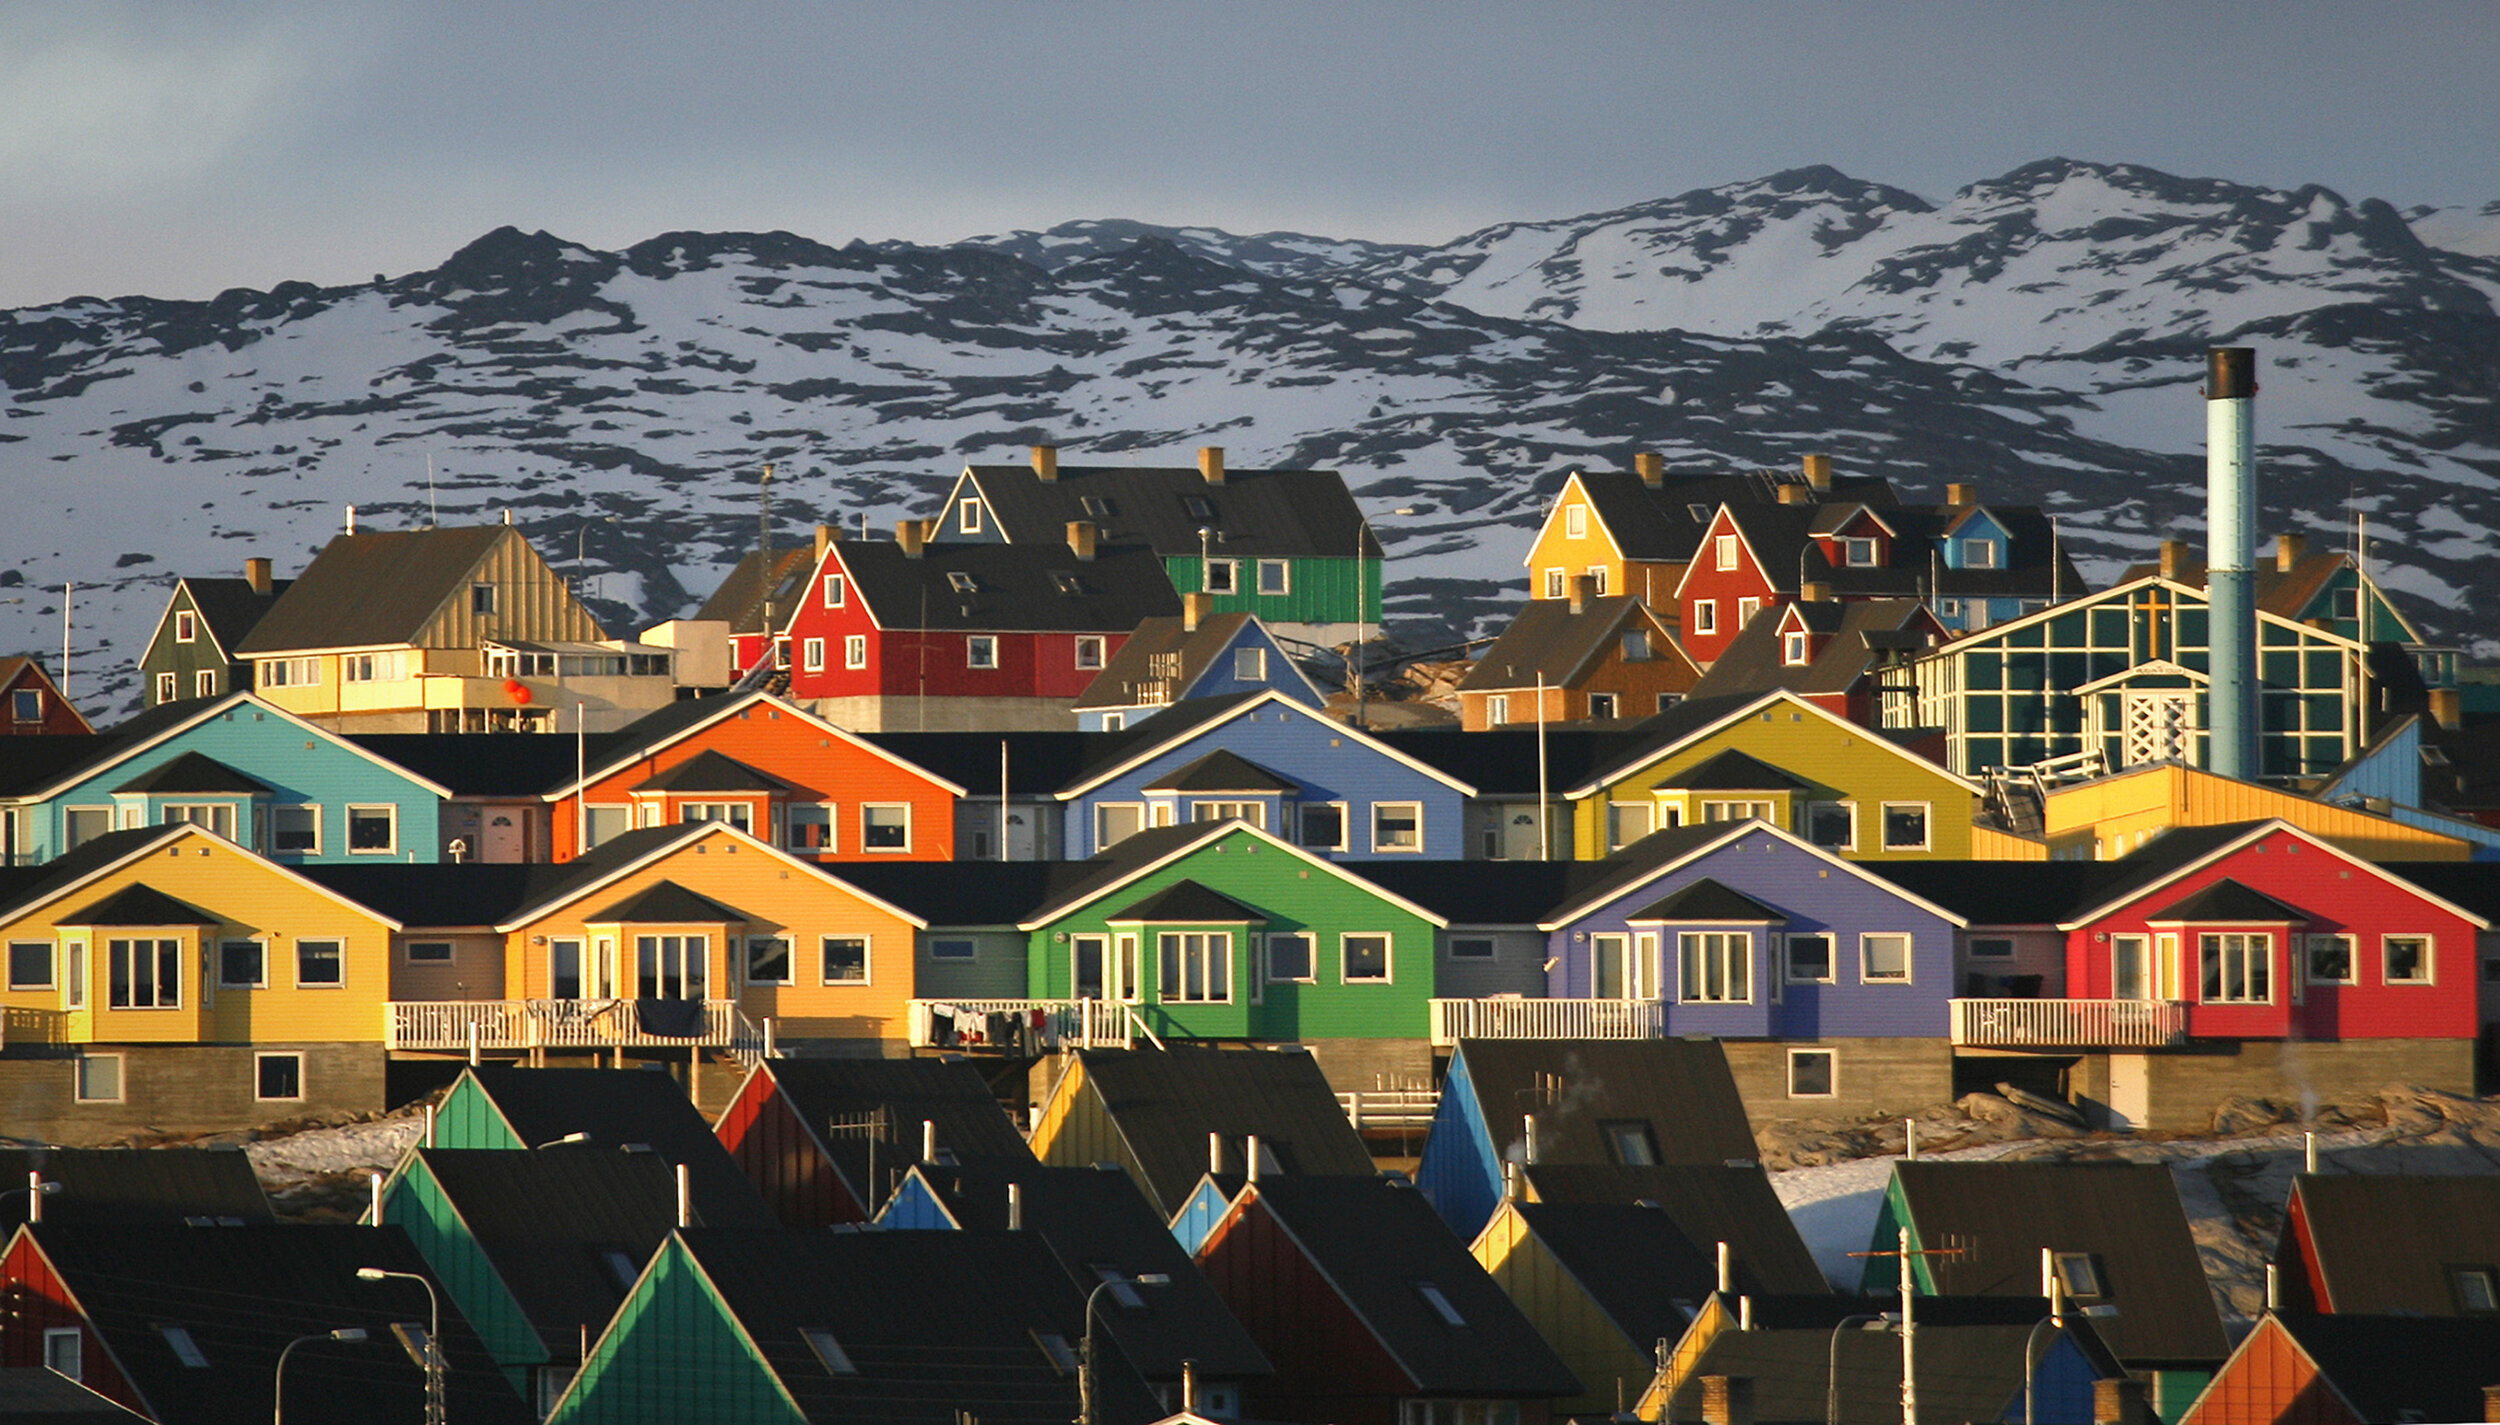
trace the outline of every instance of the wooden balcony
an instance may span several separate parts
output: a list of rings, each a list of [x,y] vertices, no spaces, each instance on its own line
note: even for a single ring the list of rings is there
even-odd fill
[[[1507,997],[1486,999],[1434,999],[1430,1001],[1432,1043],[1446,1047],[1466,1038],[1521,1039],[1645,1039],[1665,1035],[1665,1004],[1659,1001]]]
[[[1126,1048],[1144,1033],[1130,1005],[1104,1000],[1007,999],[910,1000],[907,1036],[912,1047],[1012,1051],[1064,1045],[1085,1048],[1109,1047]],[[990,1016],[1005,1016],[1016,1021],[1025,1031],[1002,1043],[990,1031]],[[1036,1010],[1044,1016],[1038,1044],[1029,1032]],[[959,1028],[969,1015],[976,1038],[967,1042]]]
[[[1951,1000],[1952,1043],[1961,1047],[2169,1047],[2185,1042],[2187,1030],[2187,1007],[2183,1002],[2109,999],[1955,999]]]
[[[744,1047],[761,1036],[747,1025],[734,1000],[707,1000],[687,1006],[683,1033],[656,1033],[634,1001],[533,999],[432,1002],[390,1002],[386,1005],[388,1049],[505,1052],[514,1050],[721,1047]]]

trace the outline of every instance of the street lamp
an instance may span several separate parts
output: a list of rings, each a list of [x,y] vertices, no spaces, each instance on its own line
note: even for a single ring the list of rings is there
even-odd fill
[[[1830,1339],[1827,1370],[1826,1425],[1839,1425],[1839,1394],[1837,1386],[1837,1362],[1838,1342],[1843,1332],[1854,1325],[1868,1330],[1889,1331],[1896,1328],[1900,1320],[1899,1313],[1862,1313],[1847,1316],[1835,1325]]]
[[[283,1425],[283,1379],[287,1360],[295,1348],[303,1344],[327,1340],[345,1343],[362,1343],[368,1339],[368,1332],[361,1328],[342,1328],[298,1337],[289,1341],[282,1349],[278,1358],[273,1379],[273,1425]]]
[[[603,515],[583,522],[577,529],[576,556],[573,568],[576,598],[580,598],[582,564],[585,560],[585,544],[587,530],[594,525],[602,523],[613,525],[620,523],[620,517],[613,515]]]
[[[1094,1406],[1094,1367],[1096,1356],[1094,1325],[1098,1299],[1105,1290],[1135,1286],[1161,1287],[1169,1283],[1171,1277],[1163,1273],[1144,1273],[1131,1276],[1120,1275],[1106,1276],[1086,1297],[1084,1329],[1079,1365],[1080,1410],[1076,1425],[1095,1425]]]
[[[2052,1296],[2052,1314],[2033,1325],[2026,1338],[2024,1360],[2024,1402],[2023,1425],[2037,1425],[2035,1410],[2035,1375],[2038,1356],[2038,1343],[2040,1328],[2052,1326],[2064,1329],[2066,1311],[2059,1296]],[[2119,1313],[2117,1305],[2104,1303],[2087,1306],[2074,1310],[2072,1314],[2095,1320],[2115,1318]]]
[[[543,1143],[532,1145],[535,1150],[590,1141],[592,1135],[583,1131],[574,1131]]]
[[[354,1275],[361,1281],[378,1282],[388,1279],[413,1280],[425,1288],[429,1299],[429,1313],[423,1365],[426,1373],[426,1425],[445,1425],[444,1368],[439,1337],[439,1297],[431,1280],[422,1274],[369,1267],[359,1267]]]
[[[1358,728],[1366,726],[1365,714],[1364,647],[1367,641],[1366,628],[1365,582],[1362,577],[1364,536],[1371,531],[1367,517],[1361,516],[1358,508],[1358,521],[1355,540],[1354,581],[1354,598],[1356,606],[1356,637],[1349,656],[1349,665],[1355,685],[1356,699],[1354,723]],[[1419,513],[1416,507],[1406,506],[1387,511],[1386,514],[1404,517]],[[1385,587],[1385,546],[1382,547]],[[1372,542],[1379,545],[1376,536]]]

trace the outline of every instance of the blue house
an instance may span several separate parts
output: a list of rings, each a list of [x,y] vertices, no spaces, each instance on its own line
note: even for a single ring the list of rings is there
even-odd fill
[[[1143,620],[1073,705],[1083,732],[1117,731],[1156,714],[1175,702],[1270,689],[1316,710],[1326,699],[1254,613],[1211,613],[1212,595],[1192,594],[1183,597],[1184,613],[1179,617]]]
[[[96,737],[30,739],[21,760],[14,745],[0,749],[0,816],[10,864],[40,864],[111,830],[188,821],[288,865],[443,860],[439,809],[451,790],[247,692],[221,698],[163,703]]]
[[[1147,827],[1238,818],[1309,852],[1333,860],[1459,859],[1463,853],[1462,816],[1473,786],[1270,688],[1180,703],[1101,741],[1084,768],[1057,793],[1066,810],[1066,856],[1072,860],[1090,857]]]

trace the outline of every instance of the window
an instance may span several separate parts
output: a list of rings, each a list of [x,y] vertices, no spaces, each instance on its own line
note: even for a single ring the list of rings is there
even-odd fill
[[[840,608],[846,604],[846,588],[844,576],[839,573],[829,573],[824,578],[822,588],[823,606],[827,608]]]
[[[1506,695],[1488,695],[1484,701],[1485,719],[1488,726],[1500,726],[1510,723],[1510,698]]]
[[[1999,562],[1998,556],[1999,546],[1996,541],[1989,539],[1968,539],[1963,542],[1963,562],[1965,567],[1977,569],[1996,568]]]
[[[471,585],[470,596],[471,613],[476,616],[491,616],[498,612],[497,587],[490,583],[476,583]]]
[[[290,686],[318,686],[321,682],[321,660],[315,656],[306,658],[261,660],[257,665],[257,685],[263,688]]]
[[[297,983],[299,987],[336,987],[343,984],[343,942],[335,939],[298,939],[297,944]]]
[[[708,943],[706,937],[679,935],[646,935],[637,937],[637,964],[639,975],[639,997],[688,1000],[706,999]]]
[[[1869,933],[1861,936],[1861,981],[1865,983],[1908,983],[1911,979],[1911,936],[1903,933]]]
[[[2200,958],[2203,999],[2217,1003],[2270,1003],[2271,936],[2248,933],[2208,933],[2200,936]]]
[[[124,1099],[123,1056],[117,1054],[83,1055],[76,1061],[75,1072],[76,1098],[82,1102],[118,1102]]]
[[[1144,829],[1145,808],[1140,803],[1100,803],[1095,808],[1096,831],[1095,846],[1096,851],[1105,850]]]
[[[72,849],[112,831],[112,810],[108,808],[86,808],[70,807],[64,811],[65,849]]]
[[[108,942],[108,1006],[113,1009],[178,1008],[181,984],[180,941],[172,939],[114,938]]]
[[[449,964],[455,960],[455,945],[448,941],[412,941],[405,946],[405,959],[410,963],[434,963]]]
[[[154,698],[157,703],[165,703],[177,700],[179,696],[178,675],[172,672],[161,672],[154,677]],[[21,709],[14,713],[15,720],[22,722],[35,720],[24,716]]]
[[[828,1373],[834,1375],[856,1375],[857,1368],[831,1332],[820,1328],[802,1328],[800,1333],[813,1354]]]
[[[747,939],[744,978],[749,985],[776,985],[791,983],[791,944],[786,936],[754,936]]]
[[[54,988],[54,959],[52,943],[47,941],[11,942],[8,946],[8,988],[12,990],[38,990]]]
[[[1828,1098],[1836,1096],[1836,1050],[1820,1048],[1799,1048],[1788,1050],[1788,1095],[1792,1098]]]
[[[1342,803],[1303,803],[1298,808],[1298,844],[1305,849],[1341,851],[1346,849],[1346,806]]]
[[[1791,631],[1782,634],[1782,658],[1784,666],[1803,666],[1809,663],[1809,635],[1802,631]]]
[[[74,1381],[83,1381],[83,1337],[80,1328],[47,1328],[43,1334],[43,1362],[46,1367]],[[112,1097],[119,1098],[118,1091]]]
[[[1289,564],[1282,559],[1261,559],[1257,565],[1257,592],[1262,595],[1280,596],[1289,593]]]
[[[1653,654],[1647,631],[1639,629],[1625,631],[1620,640],[1620,653],[1624,662],[1631,663],[1652,661]]]
[[[1373,851],[1422,852],[1423,847],[1421,804],[1411,802],[1388,803],[1374,803],[1372,847]]]
[[[1266,978],[1272,982],[1308,982],[1314,979],[1312,937],[1306,934],[1270,934],[1265,940],[1267,964]]]
[[[1449,943],[1449,956],[1454,959],[1495,959],[1495,940],[1484,937],[1453,938]]]
[[[197,618],[194,612],[176,612],[174,620],[174,633],[176,642],[186,644],[194,642],[196,637]]]
[[[1831,983],[1834,979],[1833,937],[1826,934],[1791,934],[1786,938],[1785,953],[1786,964],[1785,977],[1788,983]]]
[[[1736,629],[1741,632],[1743,628],[1750,624],[1761,609],[1762,601],[1758,598],[1748,597],[1737,600]]]
[[[1713,543],[1715,568],[1720,571],[1731,571],[1739,568],[1739,537],[1731,533],[1715,536]]]
[[[2383,982],[2387,984],[2428,984],[2432,982],[2432,943],[2428,936],[2384,936],[2382,940],[2384,973]]]
[[[802,670],[810,672],[819,672],[825,668],[825,639],[812,637],[802,640]]]
[[[266,985],[266,947],[262,942],[254,940],[230,940],[222,943],[220,950],[220,986],[227,988],[256,988]]]
[[[1102,727],[1103,731],[1119,731],[1125,729],[1127,713],[1121,712],[1112,712],[1104,715]]]
[[[1592,565],[1587,568],[1585,572],[1590,581],[1590,592],[1592,596],[1603,597],[1608,593],[1607,582],[1607,567],[1602,565]]]
[[[269,816],[270,851],[276,855],[301,854],[318,854],[320,849],[320,820],[318,807],[306,805],[272,806]]]
[[[1593,693],[1589,695],[1588,717],[1597,720],[1610,720],[1616,717],[1618,705],[1617,695],[1610,693]]]
[[[2054,1255],[2054,1269],[2059,1286],[2066,1295],[2073,1297],[2099,1297],[2105,1295],[2100,1273],[2093,1255],[2089,1253],[2059,1252]]]
[[[1929,804],[1922,803],[1883,803],[1881,812],[1884,849],[1888,851],[1929,849]]]
[[[1772,820],[1774,803],[1767,801],[1751,800],[1710,799],[1698,803],[1699,820],[1704,823],[1721,823],[1742,821],[1747,819]]]
[[[255,1099],[262,1101],[299,1101],[304,1099],[302,1054],[296,1053],[260,1053],[255,1055]]]
[[[577,1000],[583,998],[583,945],[579,939],[554,939],[549,946],[550,997],[561,1000]]]
[[[2015,942],[2009,938],[1997,937],[1971,938],[1968,947],[1968,953],[1972,959],[2011,959],[2015,952]]]
[[[342,677],[345,682],[353,683],[403,680],[405,676],[405,656],[399,653],[366,653],[347,655],[342,658]]]
[[[1105,664],[1105,639],[1098,635],[1081,635],[1074,639],[1074,668],[1081,670],[1100,670]]]
[[[965,498],[958,501],[958,532],[969,534],[982,532],[983,525],[981,501],[977,498]]]
[[[631,807],[591,805],[585,808],[584,849],[602,845],[630,829],[632,818]]]
[[[1243,648],[1234,650],[1233,675],[1236,680],[1250,682],[1262,682],[1266,677],[1266,650],[1262,648]]]
[[[1855,809],[1853,804],[1844,802],[1814,802],[1808,804],[1806,815],[1807,838],[1811,844],[1824,849],[1844,852],[1855,849]]]
[[[2495,1276],[2491,1268],[2453,1268],[2452,1275],[2457,1306],[2462,1315],[2488,1315],[2500,1311],[2500,1291],[2495,1291]]]
[[[350,806],[346,809],[348,850],[352,853],[393,853],[396,849],[396,807],[388,805],[375,806]]]
[[[1158,934],[1162,1000],[1177,1002],[1224,1002],[1230,999],[1231,934],[1216,932],[1165,932]]]
[[[1565,512],[1566,537],[1574,539],[1585,538],[1587,530],[1587,508],[1584,504],[1575,503],[1566,507]]]
[[[1655,828],[1655,808],[1650,804],[1618,801],[1609,804],[1607,810],[1609,850],[1621,849],[1650,835]]]
[[[998,646],[996,637],[992,635],[969,635],[966,641],[967,667],[975,669],[994,669],[998,667]]]
[[[1228,595],[1238,592],[1238,560],[1207,560],[1205,566],[1205,592]]]
[[[680,823],[722,823],[742,832],[752,832],[752,805],[745,802],[688,802],[680,805]]]
[[[975,960],[977,951],[976,942],[969,939],[936,939],[929,942],[929,955],[932,960]]]
[[[824,984],[865,984],[869,982],[869,941],[863,937],[826,936],[821,939],[821,977]]]
[[[1450,1327],[1465,1327],[1467,1322],[1439,1286],[1431,1281],[1418,1281],[1413,1284],[1416,1291],[1438,1318]]]
[[[1567,596],[1566,571],[1561,568],[1549,568],[1544,571],[1544,597],[1551,599],[1562,599]]]
[[[1681,1000],[1697,1003],[1738,1003],[1751,1001],[1749,969],[1752,937],[1745,932],[1680,932]]]
[[[909,804],[867,804],[862,806],[862,848],[874,852],[908,852],[911,848],[911,808]]]
[[[1062,1377],[1073,1375],[1080,1366],[1075,1350],[1061,1333],[1036,1329],[1032,1333],[1032,1338],[1054,1370]]]
[[[1840,540],[1843,566],[1866,567],[1874,565],[1877,561],[1877,541],[1871,537],[1846,537]]]
[[[867,668],[868,664],[868,638],[864,635],[850,635],[845,637],[845,667],[854,670]]]
[[[1107,498],[1096,495],[1080,496],[1080,506],[1087,516],[1098,521],[1110,518],[1113,512],[1113,504]]]
[[[2332,617],[2340,621],[2358,620],[2360,609],[2359,591],[2357,587],[2343,587],[2333,590],[2331,607]]]
[[[2321,934],[2308,936],[2306,944],[2307,956],[2304,978],[2312,984],[2347,984],[2356,982],[2353,936]]]
[[[972,594],[979,592],[979,585],[973,574],[968,571],[948,571],[947,578],[951,592],[962,594]]]
[[[1341,979],[1343,983],[1385,983],[1391,979],[1391,937],[1385,934],[1349,934],[1341,937],[1342,965]]]
[[[1652,1166],[1660,1162],[1656,1139],[1650,1123],[1645,1120],[1606,1120],[1599,1123],[1601,1135],[1614,1163],[1630,1166]]]
[[[218,692],[218,673],[214,670],[199,670],[195,676],[195,697],[208,698],[216,696]]]
[[[1698,600],[1693,603],[1692,614],[1692,631],[1697,634],[1714,634],[1716,630],[1716,605],[1714,600]]]
[[[228,803],[198,803],[194,804],[171,804],[161,807],[160,818],[162,825],[188,824],[201,827],[229,840],[235,839],[237,819],[235,805]]]
[[[1264,803],[1252,801],[1199,801],[1192,804],[1190,821],[1200,823],[1228,820],[1244,820],[1264,830],[1266,823]]]
[[[784,820],[784,842],[786,849],[807,854],[831,854],[835,849],[836,807],[828,804],[792,804],[786,808]]]

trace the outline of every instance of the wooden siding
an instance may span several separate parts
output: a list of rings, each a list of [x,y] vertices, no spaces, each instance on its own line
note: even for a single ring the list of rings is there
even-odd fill
[[[1439,951],[1435,978],[1436,996],[1444,998],[1483,998],[1508,994],[1535,996],[1546,993],[1547,976],[1542,964],[1548,953],[1546,936],[1530,927],[1489,929],[1453,926],[1437,936]],[[1457,957],[1451,954],[1451,942],[1461,939],[1491,941],[1492,957]]]
[[[469,1322],[516,1390],[528,1394],[531,1367],[549,1362],[550,1353],[507,1286],[422,1159],[411,1156],[404,1171],[386,1188],[382,1221],[402,1229],[465,1320]]]
[[[1603,1415],[1614,1410],[1618,1399],[1630,1399],[1655,1375],[1651,1343],[1633,1343],[1572,1275],[1532,1233],[1516,1212],[1504,1207],[1471,1245],[1474,1256],[1585,1386],[1584,1394],[1552,1403],[1556,1415]]]
[[[2061,852],[2090,848],[2090,859],[2112,859],[2171,827],[2216,825],[2281,818],[2359,857],[2374,860],[2464,861],[2472,859],[2474,847],[2464,840],[2355,809],[2322,803],[2309,797],[2176,764],[2140,768],[2058,790],[2047,799],[2045,814],[2049,844]]]
[[[198,609],[187,582],[179,581],[139,663],[143,700],[151,708],[163,702],[156,693],[157,675],[170,672],[176,676],[175,701],[199,697],[197,678],[203,672],[214,674],[211,696],[250,689],[250,664],[233,665]],[[197,621],[191,642],[176,640],[176,614],[190,613]],[[243,671],[238,683],[235,673],[238,665]]]
[[[549,1417],[549,1425],[650,1425],[699,1420],[711,1425],[804,1425],[804,1416],[679,1241],[672,1237],[597,1343],[581,1371]]]
[[[81,1381],[90,1389],[150,1419],[158,1418],[114,1360],[68,1288],[29,1234],[19,1232],[0,1261],[0,1280],[8,1286],[8,1329],[0,1332],[0,1367],[34,1370],[46,1367],[44,1336],[48,1330],[76,1328],[80,1333]]]
[[[715,1125],[715,1132],[731,1156],[786,1227],[808,1229],[867,1220],[868,1213],[856,1199],[772,1078],[769,1068],[752,1070]]]
[[[463,1149],[518,1150],[532,1146],[522,1142],[491,1097],[474,1079],[464,1073],[436,1109],[432,1146]]]
[[[1236,593],[1215,595],[1215,613],[1250,612],[1271,623],[1349,624],[1357,621],[1356,591],[1359,580],[1362,601],[1359,619],[1376,627],[1382,617],[1383,563],[1377,558],[1348,556],[1306,556],[1288,559],[1288,591],[1282,595],[1257,594],[1257,557],[1237,558]],[[1203,591],[1203,565],[1198,554],[1167,556],[1162,562],[1176,592],[1184,594]],[[1230,558],[1219,546],[1211,557]]]
[[[2180,1425],[2362,1425],[2359,1419],[2313,1363],[2273,1319],[2262,1320],[2183,1417]]]
[[[1393,1425],[1397,1397],[1415,1392],[1417,1385],[1252,1193],[1245,1196],[1202,1246],[1197,1260],[1213,1286],[1278,1371],[1275,1376],[1249,1388],[1249,1413],[1263,1418],[1336,1422],[1340,1425]]]
[[[1450,1062],[1413,1179],[1440,1216],[1462,1237],[1471,1237],[1482,1229],[1499,1207],[1503,1191],[1503,1154],[1481,1112],[1462,1048]]]
[[[1224,1194],[1219,1184],[1211,1179],[1202,1179],[1172,1219],[1171,1228],[1183,1250],[1195,1256],[1229,1211],[1231,1199]]]

